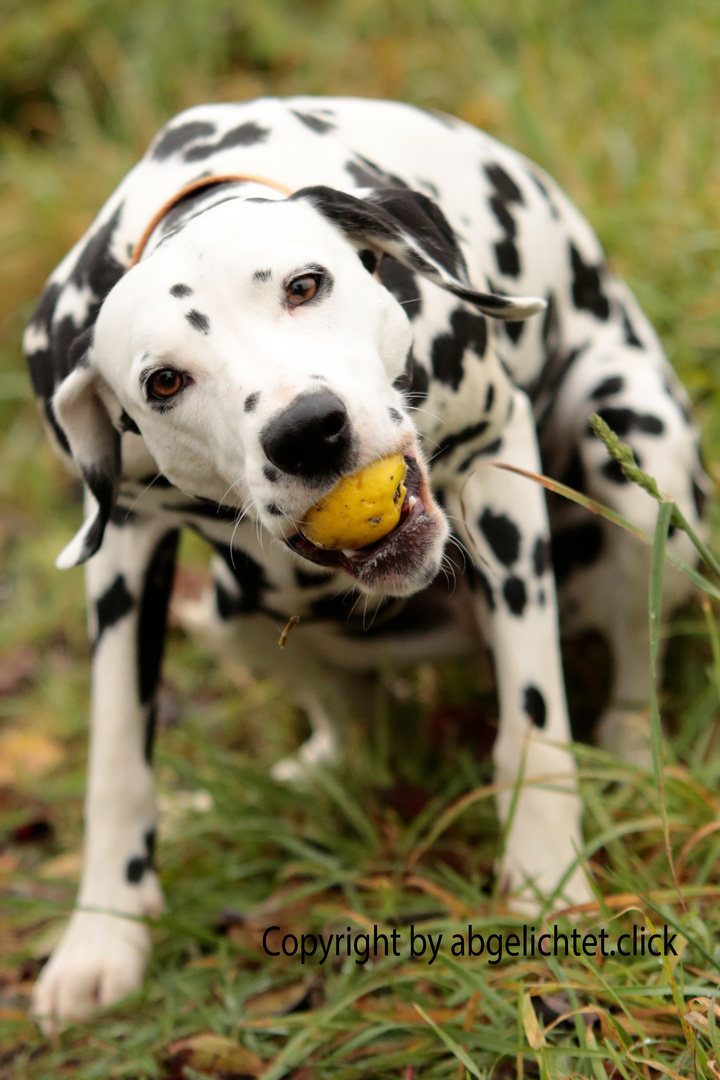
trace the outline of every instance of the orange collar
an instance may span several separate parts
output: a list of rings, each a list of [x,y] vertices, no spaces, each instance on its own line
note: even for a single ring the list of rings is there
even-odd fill
[[[137,264],[153,232],[163,218],[184,198],[189,194],[220,183],[236,181],[255,182],[274,189],[287,196],[293,195],[293,191],[280,183],[260,176],[239,174],[223,174],[203,177],[189,183],[182,188],[155,213],[134,248],[128,269]]]

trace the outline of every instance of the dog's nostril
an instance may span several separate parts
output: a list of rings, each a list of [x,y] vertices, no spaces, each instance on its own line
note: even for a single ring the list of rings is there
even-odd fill
[[[342,472],[347,466],[352,453],[353,441],[352,431],[346,407],[340,398],[330,390],[320,390],[301,395],[268,423],[262,431],[260,439],[263,450],[272,464],[286,473],[314,480],[329,478]]]
[[[336,410],[328,415],[321,423],[321,430],[323,435],[330,439],[340,434],[346,423],[347,415],[344,409],[342,410]]]

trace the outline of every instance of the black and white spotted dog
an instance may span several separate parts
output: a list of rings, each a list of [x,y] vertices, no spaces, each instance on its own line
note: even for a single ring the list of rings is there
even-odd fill
[[[218,555],[213,605],[220,640],[251,668],[282,678],[313,720],[314,735],[280,777],[337,752],[330,718],[341,715],[359,673],[383,663],[480,650],[479,628],[494,652],[500,723],[494,751],[500,817],[507,820],[520,774],[527,780],[513,809],[501,872],[519,903],[540,894],[558,903],[585,900],[589,888],[576,856],[582,847],[559,644],[557,583],[565,630],[589,626],[605,632],[615,661],[610,704],[599,725],[599,741],[631,757],[642,752],[646,732],[636,727],[647,698],[646,587],[649,558],[646,546],[567,503],[549,520],[542,488],[492,464],[499,462],[538,472],[542,466],[652,531],[656,505],[628,484],[588,428],[588,415],[598,410],[693,522],[699,517],[705,483],[684,396],[632,294],[611,274],[589,225],[547,175],[518,154],[462,122],[397,104],[349,99],[265,100],[193,108],[168,124],[48,282],[23,344],[53,439],[81,472],[87,491],[85,524],[57,561],[61,568],[86,562],[94,661],[86,844],[78,908],[35,990],[34,1011],[55,1019],[81,1017],[140,984],[149,948],[148,928],[136,917],[159,911],[162,896],[152,864],[156,820],[151,763],[157,685],[178,534],[186,526],[205,537]],[[398,528],[368,549],[328,553],[300,537],[296,525],[341,476],[396,452],[408,463],[408,494]],[[441,574],[451,528],[465,547],[467,563],[453,592]],[[301,617],[287,650],[278,650],[278,633],[291,615]],[[667,580],[668,606],[687,595],[678,575]],[[669,544],[687,558],[687,540],[677,532]]]

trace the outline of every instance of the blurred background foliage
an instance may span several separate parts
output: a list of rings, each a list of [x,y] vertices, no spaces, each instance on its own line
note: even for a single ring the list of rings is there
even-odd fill
[[[693,397],[710,471],[717,481],[720,450],[720,5],[716,0],[310,0],[0,0],[0,596],[0,887],[7,880],[21,916],[0,922],[0,955],[36,957],[35,931],[70,906],[77,870],[85,740],[88,660],[80,570],[59,575],[52,562],[79,522],[79,489],[53,457],[40,425],[20,350],[20,336],[47,275],[75,242],[161,125],[187,105],[271,94],[342,94],[394,98],[456,114],[522,150],[553,174],[582,208],[662,336],[668,354]],[[160,788],[211,786],[227,795],[209,834],[201,821],[192,838],[160,848],[178,910],[193,910],[199,937],[186,930],[160,977],[169,985],[149,982],[149,1001],[165,1000],[175,973],[197,946],[223,899],[257,903],[286,871],[287,851],[271,849],[278,819],[289,834],[325,835],[333,818],[320,798],[298,807],[264,778],[268,765],[297,744],[296,718],[269,684],[245,685],[242,695],[175,631],[164,689]],[[411,781],[428,813],[481,782],[475,745],[445,759],[449,735],[415,734],[416,715],[400,708],[398,744],[381,726],[355,794],[364,801],[370,777],[391,775],[373,752],[394,753],[395,775]],[[704,738],[718,707],[701,615],[677,627],[684,636],[674,687],[678,734],[674,752],[690,762],[695,782],[717,791],[718,767]],[[629,839],[624,837],[595,868],[603,888],[630,881],[670,884],[657,831]],[[591,817],[603,827],[646,812],[656,794],[647,776],[626,800],[621,788],[596,789]],[[679,835],[707,825],[713,798],[696,798],[678,772],[674,819]],[[418,684],[404,684],[407,699],[465,701],[459,677],[434,685],[426,672]],[[249,838],[237,834],[237,818],[256,819],[263,806],[254,882],[246,886],[241,867]],[[27,852],[1,840],[29,818],[51,825],[45,847]],[[447,889],[475,879],[478,863],[472,829],[454,839],[463,866]],[[398,817],[373,804],[371,813],[389,848],[404,850]],[[342,830],[334,840],[348,881],[363,873],[363,850],[343,847]],[[175,1023],[159,1017],[155,1034],[136,1028],[132,1010],[127,1023],[144,1045],[162,1045]],[[22,1024],[10,1037],[10,1059],[38,1038]],[[707,850],[696,882],[713,882],[719,845]],[[87,1045],[88,1076],[116,1075],[107,1057],[94,1058]],[[511,1003],[488,1032],[514,1040]],[[714,903],[691,915],[711,943]],[[206,891],[205,862],[221,880],[221,897]],[[239,788],[227,781],[231,757],[247,771]],[[117,1075],[156,1075],[151,1069],[125,1060]],[[28,972],[20,963],[8,985],[28,989]],[[254,988],[278,977],[274,971],[247,977]],[[519,982],[499,985],[510,1003],[517,1001]],[[195,1004],[216,991],[211,970]],[[427,1005],[447,991],[426,981]],[[538,964],[528,974],[540,984],[551,976]],[[44,1057],[33,1076],[60,1075],[51,1068]],[[478,864],[489,873],[493,841]],[[60,882],[59,893],[37,883],[45,877]],[[671,1041],[665,1060],[671,1072],[677,1063]],[[201,720],[211,735],[199,736],[192,724]],[[46,864],[69,850],[70,862]],[[208,1022],[191,1013],[185,1026]],[[386,914],[397,901],[383,893]]]

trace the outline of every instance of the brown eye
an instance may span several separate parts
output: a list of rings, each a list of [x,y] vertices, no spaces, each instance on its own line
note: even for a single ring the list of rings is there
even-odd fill
[[[149,396],[158,399],[166,399],[175,395],[183,388],[185,381],[182,373],[174,369],[168,368],[153,372],[149,378],[147,384]]]
[[[286,287],[286,294],[289,301],[292,305],[297,306],[310,300],[317,294],[319,286],[319,277],[311,275],[303,275],[292,280]]]

